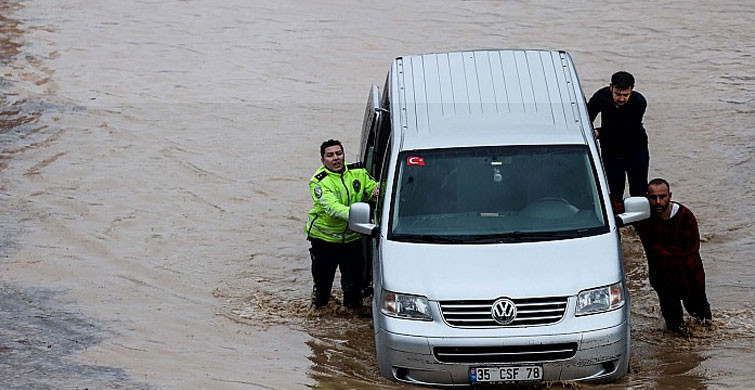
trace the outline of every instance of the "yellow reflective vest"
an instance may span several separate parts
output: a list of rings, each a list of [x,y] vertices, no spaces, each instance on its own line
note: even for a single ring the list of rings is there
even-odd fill
[[[308,213],[306,228],[308,236],[329,242],[338,243],[347,243],[361,239],[361,234],[351,231],[348,227],[349,211],[350,205],[357,202],[368,201],[374,189],[379,183],[372,179],[360,163],[347,164],[345,169],[339,173],[328,170],[325,166],[321,166],[314,174],[309,182],[310,194],[313,200],[314,206]]]

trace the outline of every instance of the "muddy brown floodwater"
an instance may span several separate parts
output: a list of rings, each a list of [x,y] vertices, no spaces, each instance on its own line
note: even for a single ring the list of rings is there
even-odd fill
[[[565,49],[572,54],[587,95],[606,84],[614,70],[632,71],[650,106],[644,120],[650,136],[651,174],[670,180],[674,197],[691,208],[699,218],[708,290],[715,320],[714,331],[695,330],[689,339],[664,333],[656,296],[648,285],[644,255],[631,227],[622,232],[632,300],[632,371],[623,381],[600,388],[752,388],[755,351],[754,189],[755,109],[755,9],[751,1],[445,1],[241,1],[117,0],[87,1],[0,0],[0,389],[169,389],[390,389],[409,388],[378,377],[370,320],[328,314],[319,318],[305,317],[311,280],[303,227],[309,203],[306,181],[319,164],[318,144],[327,137],[341,138],[351,160],[358,145],[363,107],[370,83],[381,84],[393,56],[458,49],[523,47]]]

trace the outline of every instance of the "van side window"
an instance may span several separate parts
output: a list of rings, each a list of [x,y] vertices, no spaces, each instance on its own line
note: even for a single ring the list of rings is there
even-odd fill
[[[390,72],[389,72],[386,78],[383,89],[383,93],[381,99],[381,107],[387,110],[390,110]]]
[[[388,151],[389,139],[391,132],[391,117],[390,113],[385,111],[380,113],[377,130],[373,162],[373,166],[370,169],[370,173],[375,177],[381,177],[382,173],[383,163]]]
[[[381,190],[380,191],[377,202],[377,212],[375,218],[376,224],[380,225],[381,220],[382,216],[382,212],[384,203],[385,193],[388,188],[387,179],[388,165],[390,161],[391,140],[388,136],[386,148],[381,158],[382,162],[381,166],[379,170],[381,173],[379,180]]]
[[[375,131],[371,129],[368,135],[366,147],[364,159],[364,166],[367,170],[370,175],[374,177],[373,170],[372,168],[374,164],[375,148]]]
[[[380,107],[380,98],[378,86],[372,85],[369,93],[362,126],[362,142],[360,146],[359,157],[360,161],[364,163],[365,168],[375,177],[372,167],[374,166],[375,146],[377,131],[379,125],[380,119],[384,114]]]

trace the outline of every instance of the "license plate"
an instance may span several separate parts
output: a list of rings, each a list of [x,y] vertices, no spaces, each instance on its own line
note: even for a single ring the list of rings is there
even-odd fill
[[[485,367],[476,367],[470,368],[470,380],[472,383],[513,382],[538,381],[542,381],[543,377],[543,368],[539,365],[528,365],[526,366],[507,366]]]

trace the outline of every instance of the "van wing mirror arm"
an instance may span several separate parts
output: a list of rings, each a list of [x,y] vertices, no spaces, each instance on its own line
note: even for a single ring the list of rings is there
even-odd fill
[[[368,235],[371,238],[377,238],[379,235],[379,229],[377,225],[373,225],[373,226]]]

